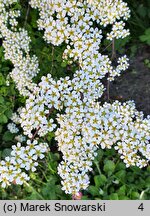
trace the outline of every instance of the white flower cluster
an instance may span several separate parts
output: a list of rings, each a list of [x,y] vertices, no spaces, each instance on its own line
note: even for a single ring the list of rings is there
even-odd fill
[[[62,107],[62,96],[65,91],[67,95],[68,91],[69,91],[68,86],[68,78],[62,79],[58,81],[54,81],[51,76],[52,75],[48,74],[47,77],[42,77],[42,81],[39,83],[38,87],[34,93],[30,95],[29,99],[27,99],[26,103],[26,107],[21,110],[20,115],[21,117],[20,122],[25,134],[26,135],[30,138],[32,138],[32,132],[38,128],[38,130],[37,134],[41,137],[45,136],[48,132],[52,132],[56,127],[56,124],[55,124],[53,119],[49,117],[53,110],[54,109],[58,109],[59,111]]]
[[[116,27],[116,31],[120,32],[124,30],[124,26],[123,22],[117,24],[117,20],[121,19],[126,20],[130,17],[130,11],[126,3],[121,0],[99,0],[88,2],[90,1],[80,0],[79,1],[73,0],[54,0],[56,1],[48,0],[49,1],[41,0],[43,1],[37,0],[31,0],[31,6],[40,10],[40,19],[38,20],[39,28],[41,29],[45,29],[45,39],[50,42],[56,45],[60,45],[63,41],[67,42],[70,40],[74,42],[75,37],[78,38],[78,37],[82,40],[81,36],[83,34],[88,37],[89,34],[91,38],[91,33],[93,38],[96,36],[101,39],[101,35],[96,34],[99,29],[93,29],[92,26],[95,21],[99,24],[105,27],[110,24],[113,25],[114,23]],[[120,37],[124,36],[122,33]]]
[[[110,149],[114,144],[114,148],[118,151],[127,167],[132,166],[137,166],[141,168],[147,165],[147,164],[150,159],[150,119],[144,119],[143,114],[137,111],[133,102],[130,101],[122,105],[117,101],[112,104],[106,103],[104,105],[100,105],[100,103],[91,103],[89,107],[85,106],[76,107],[67,111],[65,115],[58,115],[58,123],[60,124],[60,128],[55,133],[57,142],[58,140],[59,149],[63,154],[64,161],[61,162],[59,166],[58,171],[63,180],[62,182],[63,190],[70,194],[75,194],[82,189],[86,189],[89,184],[89,178],[87,173],[92,170],[92,162],[96,155],[96,151],[99,146],[103,149],[107,148]]]
[[[16,125],[17,124],[11,123],[10,122],[7,126],[8,130],[12,133],[18,133],[19,131],[19,130]]]
[[[128,19],[130,16],[130,11],[126,3],[121,0],[87,0],[88,3],[92,5],[96,9],[99,11],[98,17],[101,22],[101,26],[102,25],[106,26],[110,24],[114,24],[118,19],[122,18],[124,20],[128,20]]]
[[[129,33],[129,31],[124,29],[125,24],[123,21],[117,22],[118,19],[122,19],[126,20],[129,16],[130,11],[126,3],[122,2],[122,0],[118,0],[113,2],[111,0],[109,3],[105,0],[97,1],[97,4],[88,4],[87,1],[65,0],[48,1],[42,0],[31,0],[31,6],[39,9],[40,13],[40,17],[38,21],[38,25],[40,30],[44,30],[44,39],[48,42],[58,46],[64,42],[67,44],[67,48],[65,49],[63,57],[66,59],[71,59],[79,62],[80,66],[83,71],[84,75],[84,80],[91,79],[89,83],[96,83],[90,76],[94,76],[95,79],[102,79],[108,72],[111,80],[113,80],[115,75],[118,76],[124,69],[124,65],[123,66],[119,64],[116,69],[111,66],[111,62],[108,57],[100,54],[99,51],[99,46],[101,42],[102,37],[102,30],[98,28],[99,27],[94,28],[94,24],[95,22],[105,27],[109,24],[114,24],[111,31],[112,38],[122,38],[126,37]],[[128,58],[124,57],[125,65],[127,65],[127,59]],[[110,39],[109,34],[106,38]],[[87,83],[83,83],[87,85]],[[97,89],[98,83],[96,87]]]
[[[19,124],[20,122],[19,112],[23,109],[21,108],[19,108],[17,113],[15,112],[16,113],[12,113],[11,119],[15,124]]]
[[[117,39],[121,38],[125,38],[126,37],[130,34],[128,29],[126,29],[128,30],[124,29],[125,23],[122,22],[124,21],[119,21],[121,22],[116,22],[113,26],[111,33],[108,33],[107,35],[107,39],[112,40],[115,38]]]
[[[113,40],[114,38],[118,39],[120,38],[124,38],[129,35],[129,30],[124,28],[125,27],[125,23],[122,21],[124,20],[127,20],[130,16],[130,11],[127,6],[127,3],[126,3],[121,0],[95,0],[91,1],[89,0],[89,3],[93,5],[95,9],[97,9],[99,10],[99,14],[100,24],[104,26],[105,27],[110,24],[114,25],[112,27],[112,31],[109,33],[107,33],[107,39],[109,40]],[[118,23],[118,19],[119,19],[121,18],[124,19]]]
[[[12,9],[9,8],[12,4],[17,2],[17,0],[13,0],[9,1],[0,1],[0,29],[1,37],[4,37],[3,44],[5,55],[5,59],[9,60],[13,63],[14,67],[10,75],[14,81],[16,85],[16,86],[22,95],[26,96],[30,94],[30,91],[32,91],[36,88],[36,84],[32,82],[32,78],[36,76],[39,71],[38,66],[38,61],[36,56],[31,57],[29,54],[29,45],[30,39],[27,32],[23,29],[19,29],[17,32],[17,28],[8,28],[8,23],[12,26],[14,27],[18,24],[16,20],[20,14],[20,12],[16,10]]]
[[[29,180],[29,176],[28,175],[25,171],[27,171],[31,170],[32,172],[36,171],[36,167],[38,166],[37,159],[40,158],[40,159],[44,158],[44,153],[48,151],[48,145],[45,143],[40,143],[38,144],[37,140],[35,140],[32,142],[29,140],[27,140],[27,146],[25,147],[21,145],[22,144],[18,142],[16,146],[12,146],[12,149],[11,156],[6,158],[0,162],[0,182],[2,182],[2,187],[5,187],[11,184],[17,184],[22,185],[24,182]]]
[[[130,32],[124,29],[124,20],[128,20],[130,13],[128,6],[121,0],[99,0],[95,1],[73,0],[31,0],[30,3],[32,7],[39,9],[40,15],[38,22],[39,29],[44,31],[44,38],[47,42],[57,46],[65,42],[67,45],[62,58],[72,61],[78,62],[79,68],[74,74],[72,80],[68,77],[62,78],[56,81],[52,78],[50,74],[42,78],[41,82],[37,85],[32,82],[32,78],[38,73],[38,62],[35,56],[31,58],[29,55],[29,45],[30,39],[26,31],[22,29],[15,31],[16,21],[11,21],[12,29],[7,29],[7,22],[10,18],[16,20],[16,16],[12,15],[11,9],[9,12],[4,8],[17,1],[6,1],[0,4],[0,9],[2,13],[0,21],[0,30],[5,39],[3,45],[5,49],[5,58],[11,60],[14,65],[14,70],[10,73],[22,95],[28,95],[25,108],[19,109],[19,116],[14,113],[12,119],[16,124],[20,123],[25,135],[29,137],[33,142],[27,140],[27,146],[23,147],[20,143],[13,147],[12,158],[7,158],[2,162],[0,167],[1,171],[0,180],[4,186],[15,180],[15,182],[21,184],[24,180],[28,180],[28,176],[20,171],[22,169],[35,171],[38,157],[43,158],[48,147],[45,143],[39,144],[34,140],[36,135],[42,137],[56,129],[56,121],[60,126],[55,133],[58,143],[59,149],[63,154],[63,160],[58,167],[58,171],[62,179],[62,188],[66,193],[73,194],[79,194],[80,189],[86,189],[89,184],[88,172],[92,170],[92,162],[96,154],[96,150],[100,145],[102,149],[114,147],[120,154],[127,167],[135,165],[142,168],[147,165],[150,158],[150,117],[144,119],[143,114],[137,111],[133,102],[130,101],[122,105],[117,101],[112,104],[96,102],[102,95],[105,89],[102,83],[102,79],[108,75],[108,80],[112,81],[116,76],[120,76],[120,73],[128,68],[128,60],[126,56],[121,57],[117,60],[118,64],[115,69],[109,57],[100,53],[100,45],[103,33],[100,27],[112,26],[111,32],[106,35],[107,39],[112,40],[126,37]],[[56,120],[51,116],[54,109],[63,114],[57,114]],[[17,139],[24,140],[20,135]]]

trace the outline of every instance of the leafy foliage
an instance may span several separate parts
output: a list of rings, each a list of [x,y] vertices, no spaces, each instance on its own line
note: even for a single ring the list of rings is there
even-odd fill
[[[92,178],[93,178],[93,184],[90,186],[85,194],[86,194],[83,198],[83,199],[87,199],[92,197],[92,199],[113,200],[124,200],[145,199],[149,199],[150,197],[150,175],[149,173],[150,167],[148,167],[142,170],[136,167],[129,168],[127,169],[124,164],[120,160],[118,156],[114,150],[108,150],[106,151],[100,150],[99,149],[97,158],[95,160],[95,164],[96,166],[94,170]]]
[[[108,151],[99,150],[93,166],[93,172],[91,175],[91,184],[87,190],[83,192],[83,200],[93,199],[112,200],[149,200],[150,198],[150,166],[142,170],[134,167],[126,169],[124,163],[120,161],[118,154],[113,150],[106,150]],[[65,200],[71,199],[71,195],[67,195],[61,190],[60,179],[57,173],[57,166],[61,156],[57,153],[52,153],[52,152],[47,155],[46,159],[42,161],[39,167],[37,172],[29,175],[31,179],[29,185],[27,182],[24,186],[13,185],[7,189],[0,189],[0,195],[1,199],[20,199],[31,200],[36,199],[53,200],[57,200],[61,199]],[[49,165],[43,170],[44,163]]]
[[[147,43],[149,46],[150,44],[150,28],[148,28],[147,30],[146,28],[144,35],[141,35],[140,38],[141,41]]]

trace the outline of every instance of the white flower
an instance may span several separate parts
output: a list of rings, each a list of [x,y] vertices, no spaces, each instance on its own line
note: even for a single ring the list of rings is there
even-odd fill
[[[19,129],[15,126],[17,125],[13,123],[9,123],[7,126],[8,130],[12,133],[18,133],[19,131]]]

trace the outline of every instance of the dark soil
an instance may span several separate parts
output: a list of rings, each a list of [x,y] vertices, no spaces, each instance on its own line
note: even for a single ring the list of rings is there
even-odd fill
[[[136,56],[130,62],[130,68],[113,82],[113,83],[110,84],[110,98],[112,99],[116,99],[124,101],[130,100],[134,100],[136,104],[136,106],[139,111],[143,111],[145,115],[150,115],[150,70],[149,68],[145,66],[144,62],[145,58],[150,60],[150,47],[142,47],[144,48],[140,48]]]

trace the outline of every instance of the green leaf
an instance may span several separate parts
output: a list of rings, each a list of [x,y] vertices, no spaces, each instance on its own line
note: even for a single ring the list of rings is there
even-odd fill
[[[89,186],[88,190],[91,195],[96,196],[101,195],[99,193],[99,189],[97,187],[93,186]]]
[[[14,7],[13,8],[17,10],[21,10],[22,8],[22,7],[19,3],[15,3]]]
[[[0,58],[3,56],[4,52],[3,53],[4,49],[1,45],[0,50]]]
[[[94,177],[94,181],[97,188],[98,186],[98,188],[104,185],[107,181],[107,179],[105,175],[101,174],[102,175],[97,175]]]
[[[148,28],[147,30],[146,28],[145,34],[140,36],[141,37],[139,37],[142,42],[146,42],[149,46],[150,44],[150,28]]]
[[[120,195],[119,198],[119,200],[129,200],[129,198],[128,197],[124,195]]]
[[[118,194],[116,193],[114,193],[109,196],[110,200],[119,200]]]
[[[123,162],[119,162],[116,166],[116,170],[119,170],[117,171],[121,170],[125,170],[126,168],[125,164]]]
[[[32,11],[32,12],[31,16],[32,14],[31,19],[31,26],[32,24],[33,28],[37,28],[37,11],[36,10]]]
[[[127,178],[128,182],[134,182],[135,180],[133,173],[134,172],[128,172],[127,175],[128,173]],[[140,186],[140,181],[139,184]]]
[[[30,179],[35,180],[37,177],[38,176],[34,173],[30,173]]]
[[[45,184],[41,190],[42,195],[45,199],[56,200],[57,198],[56,191],[56,187],[55,182],[56,184],[56,179],[52,178],[51,177],[49,182],[47,182],[46,186]]]
[[[81,200],[89,200],[91,199],[87,196],[82,196]]]
[[[7,110],[6,109],[5,114],[8,118],[11,118],[12,114],[12,110]]]
[[[8,88],[4,86],[1,87],[0,90],[0,94],[4,96],[8,95]],[[3,82],[2,86],[3,85],[4,84]],[[0,82],[1,84],[1,80]]]
[[[126,191],[126,186],[124,185],[120,187],[118,191],[118,195],[125,195]]]
[[[147,171],[150,172],[150,165],[147,166]]]
[[[3,136],[3,140],[6,141],[12,141],[14,137],[14,134],[13,134],[8,131],[6,131]]]
[[[0,104],[3,104],[4,102],[4,97],[0,96]]]
[[[124,180],[126,175],[126,171],[125,170],[121,170],[116,173],[115,172],[115,176],[120,180],[123,181]]]
[[[5,79],[2,73],[0,73],[0,86],[4,85],[5,83]]]
[[[61,65],[61,67],[65,68],[67,66],[66,62],[62,62]]]
[[[8,120],[7,117],[3,114],[1,114],[0,117],[0,123],[5,124],[9,121]]]
[[[145,184],[145,186],[150,188],[150,177],[147,177]]]
[[[47,136],[47,140],[50,142],[53,137],[55,136],[54,132],[49,132]]]
[[[56,58],[57,63],[58,62],[62,62],[62,56],[60,55],[59,54]]]
[[[114,162],[110,160],[106,160],[104,167],[104,169],[105,173],[110,174],[112,174],[114,172],[115,168],[115,163]]]
[[[140,195],[138,192],[133,191],[132,193],[131,191],[131,199],[135,199],[133,200],[139,199]]]

